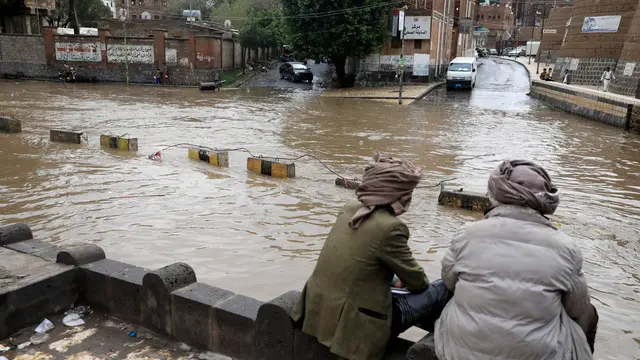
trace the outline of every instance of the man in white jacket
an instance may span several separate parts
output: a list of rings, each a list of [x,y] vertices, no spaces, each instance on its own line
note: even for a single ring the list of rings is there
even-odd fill
[[[608,93],[610,82],[615,79],[615,77],[613,73],[610,68],[611,67],[607,67],[605,71],[603,73],[601,77],[601,81],[603,85],[603,90]]]
[[[485,219],[468,224],[456,234],[442,261],[442,279],[448,289],[454,293],[436,324],[434,337],[437,356],[441,360],[591,360],[598,319],[597,311],[590,301],[587,283],[582,270],[583,259],[578,244],[565,234],[557,230],[545,214],[553,214],[559,202],[558,192],[544,169],[529,161],[516,160],[503,162],[490,176],[488,192],[493,208],[486,213]]]

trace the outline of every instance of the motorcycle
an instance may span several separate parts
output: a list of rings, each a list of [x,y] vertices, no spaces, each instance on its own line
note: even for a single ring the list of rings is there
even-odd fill
[[[59,79],[63,81],[68,83],[73,82],[75,82],[76,78],[76,72],[75,68],[71,67],[68,67],[58,72]]]

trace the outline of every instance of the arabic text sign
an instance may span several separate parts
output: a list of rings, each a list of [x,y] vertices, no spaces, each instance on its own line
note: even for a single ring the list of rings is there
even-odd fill
[[[604,33],[617,32],[620,24],[621,16],[617,15],[612,16],[607,16],[585,17],[583,22],[582,31],[584,33]]]
[[[431,16],[405,16],[405,28],[404,39],[408,40],[417,39],[430,39],[431,25]]]
[[[413,59],[413,76],[429,76],[429,71],[430,55],[428,54],[414,54]]]
[[[152,64],[154,61],[154,50],[152,45],[133,45],[111,44],[107,44],[107,58],[110,63],[124,63],[127,59],[129,63],[137,63]]]
[[[625,67],[623,72],[623,76],[632,76],[635,68],[636,63],[634,62],[629,62],[625,64]]]
[[[95,62],[100,62],[102,61],[99,43],[55,43],[55,48],[56,60],[61,61]]]
[[[546,34],[556,34],[557,32],[557,30],[555,29],[544,29],[543,33]]]

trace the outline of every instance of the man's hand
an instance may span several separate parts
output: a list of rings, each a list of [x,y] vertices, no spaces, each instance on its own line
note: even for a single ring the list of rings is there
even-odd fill
[[[399,279],[392,285],[396,288],[403,288],[404,286],[401,280]]]

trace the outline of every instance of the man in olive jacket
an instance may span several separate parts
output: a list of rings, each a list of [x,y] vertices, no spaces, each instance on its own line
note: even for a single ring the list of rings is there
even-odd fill
[[[383,158],[377,155],[374,163],[367,167],[362,184],[357,190],[358,201],[351,201],[342,208],[321,252],[316,266],[292,312],[292,320],[302,324],[302,331],[317,338],[320,343],[330,348],[331,352],[346,359],[359,360],[370,360],[381,359],[391,336],[392,320],[392,295],[389,284],[396,273],[405,288],[413,292],[419,292],[428,288],[428,280],[421,266],[416,262],[408,245],[409,229],[397,216],[405,212],[411,202],[411,195],[421,176],[421,171],[405,161]]]

